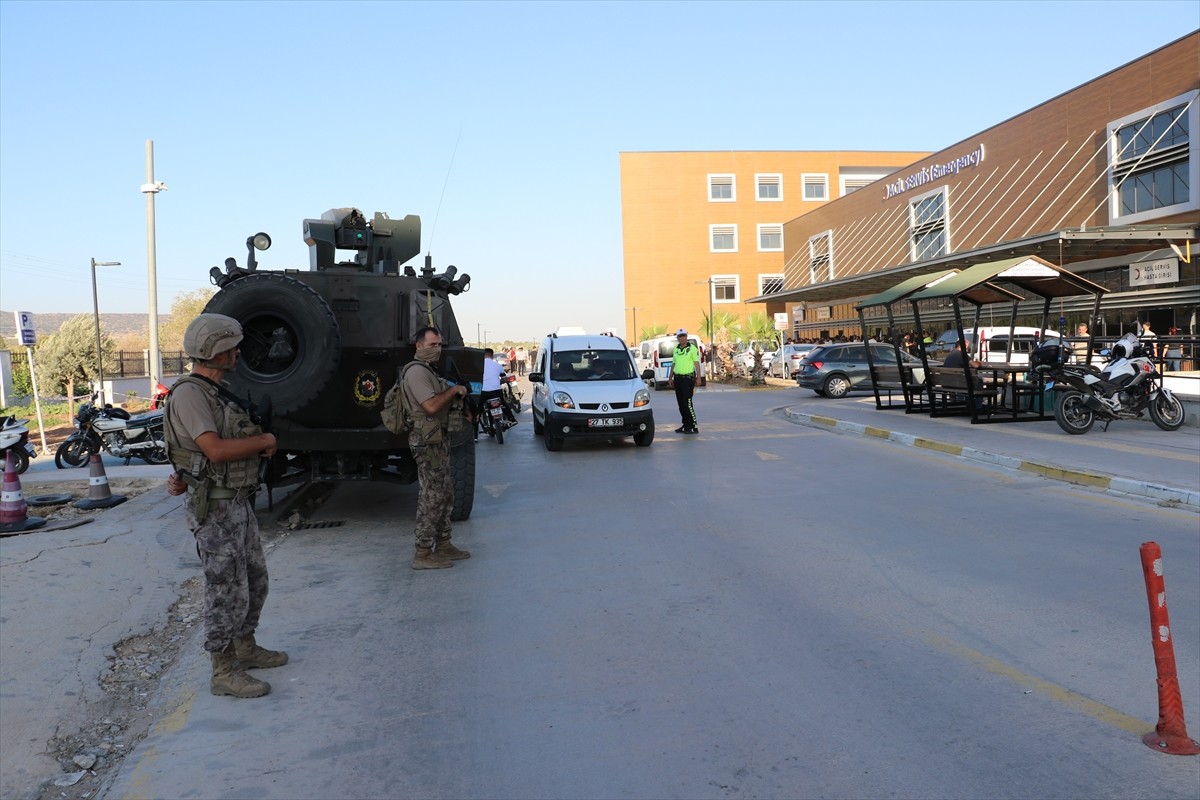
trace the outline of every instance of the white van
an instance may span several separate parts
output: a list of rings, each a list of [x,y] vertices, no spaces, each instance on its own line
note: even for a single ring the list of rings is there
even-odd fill
[[[665,388],[673,361],[674,350],[678,343],[676,335],[663,335],[640,343],[638,350],[639,356],[638,363],[643,372],[643,378],[648,382],[652,381],[655,389],[660,390]],[[689,335],[688,340],[695,345],[703,357],[705,349],[696,335]],[[647,373],[653,372],[652,376]]]
[[[628,347],[621,338],[607,334],[565,335],[550,334],[540,345],[534,370],[528,376],[532,386],[531,406],[534,434],[543,436],[547,450],[560,451],[565,438],[587,437],[604,438],[631,436],[638,446],[648,447],[654,439],[654,423],[649,391],[637,372]]]
[[[988,363],[1001,363],[1028,364],[1031,351],[1044,342],[1061,343],[1061,334],[1052,330],[1042,331],[1039,327],[1017,326],[1011,329],[1007,326],[981,327],[977,331],[972,328],[964,329],[964,337],[972,358]],[[956,329],[951,329],[942,333],[926,350],[930,360],[944,360],[945,355],[953,349],[958,338]],[[1010,332],[1013,337],[1010,355],[1009,344]]]

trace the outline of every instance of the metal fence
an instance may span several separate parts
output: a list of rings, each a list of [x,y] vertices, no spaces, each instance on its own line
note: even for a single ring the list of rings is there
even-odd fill
[[[120,351],[116,354],[117,360],[115,372],[111,377],[144,377],[149,375],[149,358],[148,351]],[[182,351],[161,352],[162,364],[162,374],[167,375],[178,375],[186,372],[186,365],[191,359]]]

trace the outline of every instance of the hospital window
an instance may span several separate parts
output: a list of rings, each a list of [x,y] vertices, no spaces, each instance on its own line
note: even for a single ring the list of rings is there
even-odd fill
[[[782,174],[755,174],[757,190],[757,200],[762,201],[782,201]]]
[[[1200,208],[1200,147],[1196,133],[1200,119],[1200,92],[1193,91],[1108,124],[1110,207],[1110,223],[1130,224]]]
[[[823,280],[830,280],[834,277],[832,231],[826,231],[809,239],[809,273],[810,284],[815,284]]]
[[[759,224],[757,227],[759,240],[758,249],[761,252],[772,252],[783,251],[783,228],[782,224]]]
[[[913,199],[909,206],[910,226],[910,250],[912,262],[919,262],[945,255],[949,252],[948,217],[948,207],[946,187],[934,191]]]
[[[828,199],[828,174],[802,174],[803,196],[803,201],[824,201]]]
[[[708,181],[709,202],[734,202],[736,198],[736,189],[735,176],[731,174],[708,174]]]
[[[735,303],[739,301],[738,293],[739,287],[739,277],[735,275],[714,275],[710,277],[712,293],[712,302],[717,303]]]
[[[710,252],[737,252],[737,225],[710,225]]]

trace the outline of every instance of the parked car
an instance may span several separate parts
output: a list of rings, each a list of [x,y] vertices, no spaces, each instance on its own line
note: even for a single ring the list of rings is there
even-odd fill
[[[871,388],[870,368],[867,359],[866,344],[859,342],[821,345],[808,352],[801,362],[795,378],[799,387],[811,389],[819,395],[837,398],[842,397],[852,390]],[[872,359],[876,365],[893,366],[897,365],[895,348],[891,344],[879,343],[870,343]],[[921,368],[921,360],[901,351],[901,363]]]
[[[1010,328],[1006,326],[982,327],[977,331],[970,328],[964,330],[964,338],[973,358],[989,363],[1003,363],[1009,360],[1009,344]],[[1010,332],[1014,335],[1011,352],[1011,363],[1028,363],[1030,352],[1043,342],[1043,332],[1038,327],[1018,326]],[[926,348],[928,359],[942,360],[954,348],[958,338],[957,330],[951,329],[944,332]],[[1061,342],[1060,333],[1047,329],[1044,333],[1045,342]]]
[[[503,371],[509,371],[509,361],[507,353],[501,350],[497,350],[494,354],[494,359],[500,366]]]
[[[796,373],[803,358],[818,345],[810,343],[803,344],[788,344],[783,347],[782,354],[777,350],[772,356],[767,371],[769,375],[789,379]]]
[[[754,365],[754,353],[752,347],[735,354],[732,358],[735,370],[737,374],[749,377],[752,372]],[[774,355],[774,351],[762,349],[762,364],[765,373],[766,372]]]

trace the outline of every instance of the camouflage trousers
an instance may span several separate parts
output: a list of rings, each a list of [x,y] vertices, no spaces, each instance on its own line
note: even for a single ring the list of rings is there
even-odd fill
[[[268,591],[268,573],[257,521],[248,498],[236,498],[210,501],[207,515],[203,522],[196,521],[192,496],[190,492],[185,503],[187,523],[194,535],[205,578],[205,650],[212,652],[223,650],[230,642],[255,632]]]
[[[419,439],[412,437],[409,442],[411,451],[418,467],[419,489],[415,528],[417,546],[432,547],[438,537],[444,538],[451,533],[450,516],[454,500],[453,483],[450,471],[449,446],[445,441],[426,445],[417,443]]]

